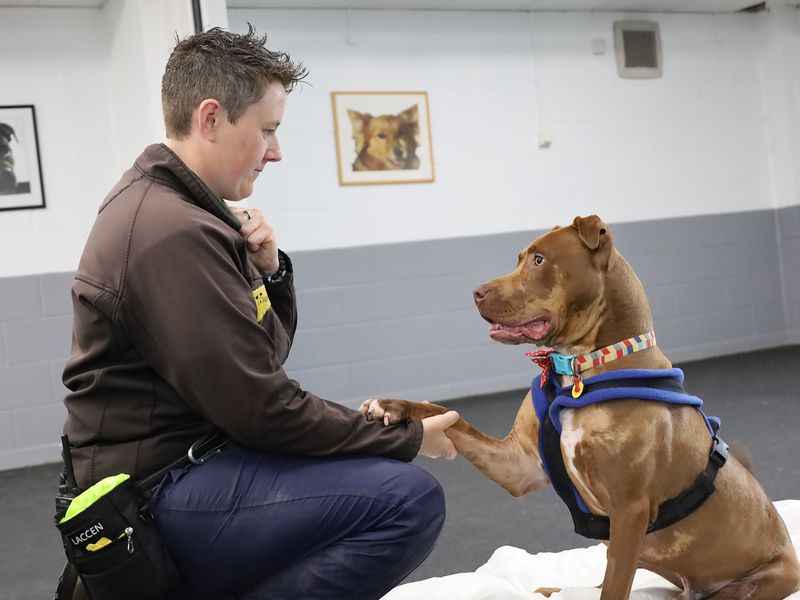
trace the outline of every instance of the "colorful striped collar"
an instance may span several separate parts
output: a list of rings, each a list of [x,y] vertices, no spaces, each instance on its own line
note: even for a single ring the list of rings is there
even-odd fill
[[[645,333],[599,349],[590,353],[581,355],[567,355],[558,353],[551,349],[545,349],[525,353],[529,358],[542,369],[541,388],[546,384],[549,370],[561,375],[573,376],[573,388],[572,395],[576,398],[580,396],[583,390],[582,372],[644,349],[657,345],[653,330]]]

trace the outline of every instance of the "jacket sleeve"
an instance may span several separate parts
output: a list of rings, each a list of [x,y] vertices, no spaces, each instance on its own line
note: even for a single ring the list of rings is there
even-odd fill
[[[421,422],[409,422],[387,427],[376,421],[367,421],[359,412],[321,398],[301,388],[282,368],[287,341],[280,336],[292,335],[296,326],[293,290],[290,279],[283,288],[269,288],[275,307],[268,310],[260,325],[257,321],[257,311],[251,288],[241,269],[247,254],[236,233],[223,224],[210,224],[202,218],[189,215],[176,231],[155,235],[149,230],[146,247],[137,248],[125,276],[116,317],[147,361],[199,416],[228,433],[235,440],[251,448],[311,455],[354,453],[381,455],[408,461],[416,457],[422,438]],[[153,217],[153,227],[158,227],[157,218]]]
[[[289,339],[290,347],[293,342],[297,327],[298,318],[297,314],[296,297],[293,279],[293,265],[288,255],[279,249],[280,258],[286,270],[284,277],[280,281],[270,282],[265,276],[263,280],[271,302]]]

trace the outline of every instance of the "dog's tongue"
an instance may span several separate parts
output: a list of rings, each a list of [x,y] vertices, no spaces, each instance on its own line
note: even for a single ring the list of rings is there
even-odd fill
[[[535,340],[543,338],[546,334],[549,327],[549,322],[542,320],[537,320],[521,327],[527,336]]]
[[[495,323],[491,325],[490,336],[497,338],[526,338],[532,340],[537,340],[542,339],[546,335],[549,328],[549,322],[544,320],[535,320],[520,326],[508,326]]]

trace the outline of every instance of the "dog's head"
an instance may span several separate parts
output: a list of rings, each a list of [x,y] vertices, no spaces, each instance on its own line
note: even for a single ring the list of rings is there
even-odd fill
[[[395,170],[411,168],[408,164],[413,164],[416,159],[415,153],[418,143],[418,113],[417,104],[395,115],[383,115],[375,117],[368,113],[362,113],[351,109],[347,111],[351,121],[356,153],[360,162],[369,170]]]
[[[495,279],[474,289],[474,298],[481,316],[491,324],[490,337],[497,341],[510,344],[528,343],[558,348],[569,347],[592,334],[592,328],[598,326],[604,307],[604,290],[607,272],[613,261],[613,239],[605,223],[596,215],[585,217],[576,217],[570,227],[557,227],[538,238],[518,255],[517,267],[512,273]]]

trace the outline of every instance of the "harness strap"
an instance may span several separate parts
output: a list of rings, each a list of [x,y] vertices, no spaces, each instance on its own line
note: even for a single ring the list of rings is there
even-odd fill
[[[572,516],[575,532],[587,538],[602,540],[608,540],[610,536],[610,521],[608,517],[591,513],[573,485],[565,467],[560,442],[560,431],[555,428],[548,409],[540,420],[539,441],[542,462],[556,492],[567,506]],[[711,495],[715,489],[714,481],[718,471],[726,462],[728,455],[728,446],[716,433],[718,422],[712,421],[712,444],[706,468],[686,491],[660,505],[657,518],[647,529],[649,533],[665,528],[681,520],[699,508]],[[613,387],[618,388],[654,387],[665,391],[686,393],[679,380],[671,378],[659,378],[618,380],[587,385],[587,392]],[[552,383],[544,388],[547,403],[551,406],[557,395]],[[568,394],[570,390],[566,389],[561,391]]]
[[[681,520],[699,508],[713,493],[716,489],[714,483],[718,470],[726,463],[728,456],[728,446],[721,437],[715,434],[709,457],[709,461],[704,472],[700,474],[690,488],[678,496],[663,503],[659,508],[657,520],[648,528],[648,533],[665,528]]]

